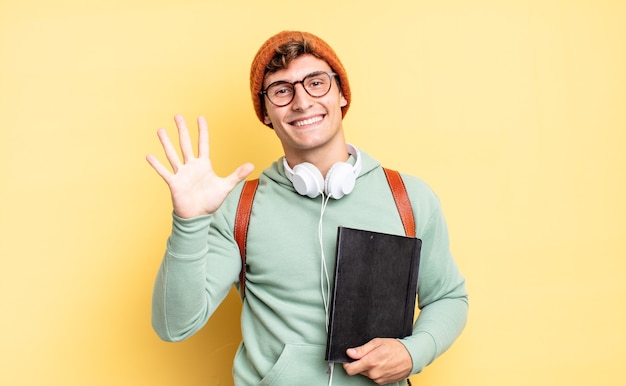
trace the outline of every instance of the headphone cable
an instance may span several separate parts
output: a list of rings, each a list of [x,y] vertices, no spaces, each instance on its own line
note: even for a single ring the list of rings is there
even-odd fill
[[[320,283],[325,314],[325,327],[327,334],[329,327],[329,314],[330,296],[331,288],[329,275],[325,257],[323,241],[323,217],[331,195],[326,196],[322,191],[321,195],[322,199],[322,203],[318,228],[318,237],[320,245],[321,257],[320,279]],[[328,363],[329,368],[328,369],[329,379],[328,386],[332,386],[334,370],[334,365],[333,361]]]

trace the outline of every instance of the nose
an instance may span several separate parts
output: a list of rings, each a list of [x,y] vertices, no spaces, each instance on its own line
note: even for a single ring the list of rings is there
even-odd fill
[[[308,109],[312,104],[312,99],[306,91],[303,86],[302,82],[298,82],[298,83],[294,85],[294,98],[292,102],[292,109],[296,110],[301,111]]]

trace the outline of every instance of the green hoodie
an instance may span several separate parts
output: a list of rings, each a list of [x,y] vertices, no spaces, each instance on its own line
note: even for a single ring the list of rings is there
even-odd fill
[[[235,357],[233,371],[236,385],[328,385],[328,365],[324,360],[326,337],[326,314],[322,297],[321,263],[324,257],[332,283],[338,225],[372,231],[404,235],[404,230],[381,165],[361,151],[362,167],[353,192],[338,200],[330,199],[322,217],[322,244],[318,236],[323,197],[313,199],[298,194],[286,176],[281,161],[275,162],[262,173],[253,206],[247,239],[247,264],[246,291],[241,318],[243,340]],[[226,296],[233,284],[237,286],[241,265],[239,250],[233,236],[235,212],[242,187],[240,183],[215,214],[185,220],[174,215],[172,231],[164,258],[156,280],[153,297],[153,327],[161,338],[168,341],[184,340],[200,330]],[[411,336],[400,340],[409,351],[413,364],[412,375],[419,372],[447,349],[460,334],[466,322],[468,307],[464,278],[459,272],[449,249],[447,226],[437,197],[425,183],[414,177],[402,175],[410,197],[415,216],[416,236],[422,240],[418,295],[419,314]],[[333,385],[374,385],[373,381],[363,376],[348,376],[340,365],[335,365]]]

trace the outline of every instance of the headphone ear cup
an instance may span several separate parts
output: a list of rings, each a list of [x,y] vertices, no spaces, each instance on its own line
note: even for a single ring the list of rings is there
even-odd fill
[[[313,164],[305,162],[294,166],[293,173],[292,183],[297,192],[302,195],[305,195],[311,198],[315,198],[324,191],[324,179],[320,172]]]
[[[331,197],[335,199],[340,199],[345,195],[351,193],[354,188],[356,178],[353,166],[346,162],[340,162],[333,165],[327,174],[324,188],[326,193]]]

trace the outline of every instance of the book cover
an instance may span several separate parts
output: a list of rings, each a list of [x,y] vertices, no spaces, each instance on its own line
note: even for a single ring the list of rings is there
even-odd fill
[[[374,338],[402,338],[411,334],[413,321],[417,287],[421,243],[421,239],[343,227],[339,227],[338,232],[337,254],[329,320],[329,328],[325,360],[332,362],[346,362],[353,361],[346,354],[346,349],[362,345]]]

